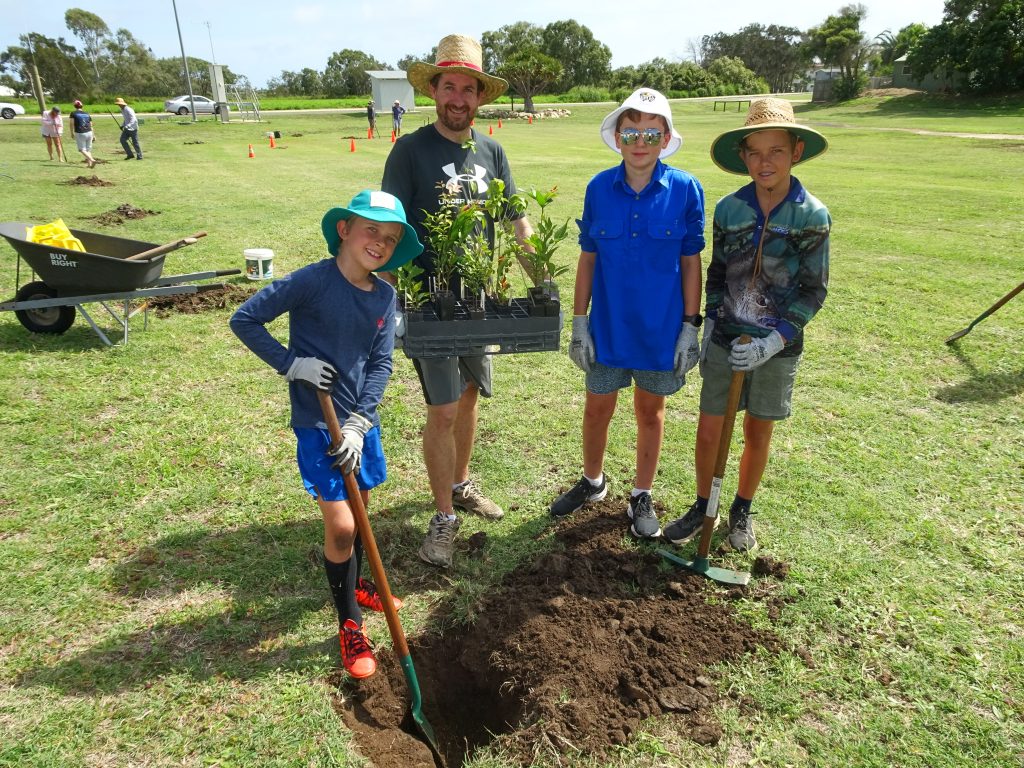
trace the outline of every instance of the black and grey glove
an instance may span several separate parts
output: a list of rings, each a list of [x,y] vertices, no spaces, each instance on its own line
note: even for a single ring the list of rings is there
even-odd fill
[[[333,366],[315,357],[296,357],[285,375],[288,381],[296,381],[310,388],[329,392],[338,378],[338,373]]]

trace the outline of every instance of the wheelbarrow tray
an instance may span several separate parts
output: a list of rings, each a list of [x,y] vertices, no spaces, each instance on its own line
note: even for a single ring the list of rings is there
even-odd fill
[[[56,291],[58,296],[79,296],[85,294],[131,291],[155,284],[161,275],[166,254],[128,262],[127,257],[155,248],[158,244],[71,229],[72,234],[80,239],[86,251],[77,251],[30,242],[26,239],[27,229],[33,225],[22,222],[0,222],[0,233],[45,284]]]

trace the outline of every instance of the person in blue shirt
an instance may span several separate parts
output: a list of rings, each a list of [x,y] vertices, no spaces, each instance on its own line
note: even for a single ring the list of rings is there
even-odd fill
[[[365,505],[370,501],[368,491],[387,479],[377,409],[392,370],[396,301],[395,288],[372,273],[393,270],[415,258],[423,249],[399,199],[385,192],[365,190],[356,195],[348,207],[334,207],[324,215],[321,225],[330,257],[308,265],[267,286],[243,303],[229,321],[233,331],[255,354],[290,382],[291,425],[297,438],[297,463],[306,491],[317,500],[324,522],[324,567],[339,617],[339,636],[344,666],[353,677],[366,678],[376,672],[376,662],[363,631],[360,606],[381,611],[380,597],[371,581],[359,578],[362,549],[341,473],[354,472]],[[342,427],[343,442],[333,449],[316,390],[328,391]],[[287,312],[290,340],[285,348],[267,329],[265,325]]]
[[[669,102],[659,91],[641,87],[603,121],[600,134],[607,145],[623,156],[621,164],[597,174],[587,186],[579,239],[581,251],[577,266],[570,357],[586,374],[586,400],[583,424],[583,477],[551,503],[550,513],[558,518],[573,513],[587,502],[605,498],[608,483],[602,471],[609,427],[620,390],[634,384],[633,403],[637,423],[636,474],[626,513],[631,520],[630,533],[641,538],[657,538],[661,531],[651,494],[663,437],[666,397],[683,387],[685,374],[697,363],[701,292],[701,252],[704,247],[704,198],[702,186],[692,175],[661,162],[680,148],[683,138],[674,130]]]
[[[827,208],[792,175],[792,167],[822,154],[829,144],[820,133],[796,122],[792,103],[780,98],[752,100],[744,126],[724,132],[712,144],[711,155],[717,166],[730,173],[748,176],[752,181],[719,201],[714,210],[712,259],[707,272],[704,331],[700,351],[701,392],[695,456],[697,496],[687,513],[664,528],[665,538],[680,544],[698,532],[708,509],[719,439],[722,433],[727,396],[734,370],[747,372],[738,408],[745,411],[737,491],[729,512],[728,542],[736,551],[749,552],[757,546],[750,507],[766,467],[775,423],[790,416],[793,387],[804,344],[804,328],[823,305],[827,292],[831,219]],[[747,344],[739,341],[744,333],[752,338]]]

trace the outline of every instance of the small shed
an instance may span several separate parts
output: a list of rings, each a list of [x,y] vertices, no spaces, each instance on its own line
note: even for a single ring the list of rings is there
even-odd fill
[[[394,101],[398,100],[405,109],[410,112],[415,110],[414,91],[413,86],[408,82],[405,71],[397,70],[395,71],[365,71],[371,81],[371,97],[378,113],[389,113]]]
[[[913,73],[908,61],[908,56],[904,55],[894,60],[893,65],[893,71],[892,84],[894,88],[919,89],[932,92],[955,90],[963,83],[964,79],[962,75],[956,74],[949,78],[944,77],[936,73],[927,73],[920,79]]]

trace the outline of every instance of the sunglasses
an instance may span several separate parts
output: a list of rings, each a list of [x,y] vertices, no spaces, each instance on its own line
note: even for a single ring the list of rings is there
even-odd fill
[[[621,144],[625,146],[630,146],[638,143],[641,139],[647,146],[655,146],[661,143],[663,138],[663,132],[657,129],[649,128],[641,130],[634,128],[627,128],[618,132]]]

